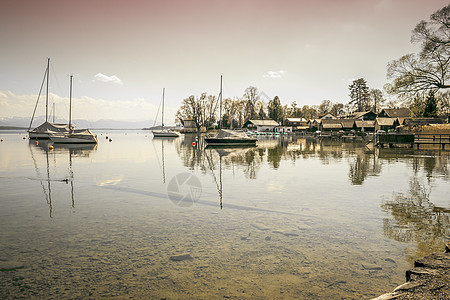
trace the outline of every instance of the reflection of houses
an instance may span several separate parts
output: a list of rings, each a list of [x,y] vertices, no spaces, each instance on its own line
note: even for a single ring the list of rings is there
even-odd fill
[[[374,132],[375,128],[374,121],[367,121],[355,120],[354,129],[358,131],[367,132]]]
[[[391,109],[384,109],[379,113],[378,117],[381,118],[410,118],[411,116],[411,111],[407,108],[393,108]]]
[[[288,126],[277,126],[276,128],[275,126],[275,131],[281,133],[292,133],[292,127]]]
[[[400,125],[398,119],[396,118],[377,118],[375,121],[374,125],[375,127],[375,131],[382,130],[386,131],[386,132],[390,131],[395,130],[396,127]]]
[[[320,126],[320,130],[325,131],[338,131],[342,130],[342,124],[340,119],[322,119],[321,122]]]
[[[244,128],[248,128],[250,130],[264,131],[268,131],[272,132],[275,131],[275,127],[278,127],[279,125],[276,121],[272,120],[249,120],[244,124]]]

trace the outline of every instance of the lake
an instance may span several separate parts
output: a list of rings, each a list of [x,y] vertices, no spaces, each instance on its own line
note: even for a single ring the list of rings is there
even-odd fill
[[[417,258],[442,251],[450,236],[450,197],[449,152],[367,148],[364,144],[286,136],[280,137],[260,137],[256,148],[210,149],[190,134],[174,139],[155,139],[149,131],[97,131],[100,143],[95,146],[57,146],[49,150],[49,143],[29,141],[23,132],[2,131],[0,147],[0,294],[4,298],[77,298],[256,299],[352,299],[371,298],[390,291],[405,281],[405,272]]]

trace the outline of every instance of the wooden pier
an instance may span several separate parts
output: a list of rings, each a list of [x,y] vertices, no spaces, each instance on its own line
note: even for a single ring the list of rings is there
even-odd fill
[[[415,145],[419,150],[421,145],[425,145],[438,146],[442,150],[446,150],[445,146],[450,144],[450,134],[425,134],[422,133],[418,134],[385,134],[377,135],[375,139],[375,144],[382,148],[386,146],[392,147],[400,145],[409,145],[412,149]]]
[[[445,145],[449,145],[450,143],[450,134],[415,134],[414,144],[417,145],[417,149],[420,149],[420,145],[436,145],[443,150],[445,150]]]

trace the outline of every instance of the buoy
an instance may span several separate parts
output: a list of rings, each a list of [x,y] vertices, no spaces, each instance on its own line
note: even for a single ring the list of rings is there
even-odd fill
[[[195,147],[196,146],[196,142],[192,142],[192,146]]]
[[[38,141],[35,141],[35,144],[38,145],[39,144]]]
[[[53,150],[54,148],[51,144],[49,147],[49,150]]]
[[[112,142],[112,139],[109,139],[109,142]]]
[[[3,139],[0,140],[2,143],[3,141]]]

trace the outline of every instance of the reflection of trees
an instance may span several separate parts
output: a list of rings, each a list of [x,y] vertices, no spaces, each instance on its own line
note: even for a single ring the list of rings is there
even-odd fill
[[[383,220],[384,226],[384,233],[386,237],[403,242],[413,242],[417,243],[416,253],[407,258],[412,263],[415,257],[422,257],[436,251],[442,251],[446,238],[450,233],[450,223],[449,218],[450,214],[450,210],[436,206],[428,200],[431,192],[431,187],[427,187],[418,180],[416,176],[410,180],[410,187],[409,194],[405,195],[401,193],[394,194],[392,201],[387,201],[380,207],[386,212],[390,212],[393,218],[387,218]]]
[[[364,148],[361,148],[354,152],[357,155],[350,159],[349,160],[349,177],[353,185],[362,185],[367,177],[379,174],[381,171],[381,165],[376,154],[364,151]]]

